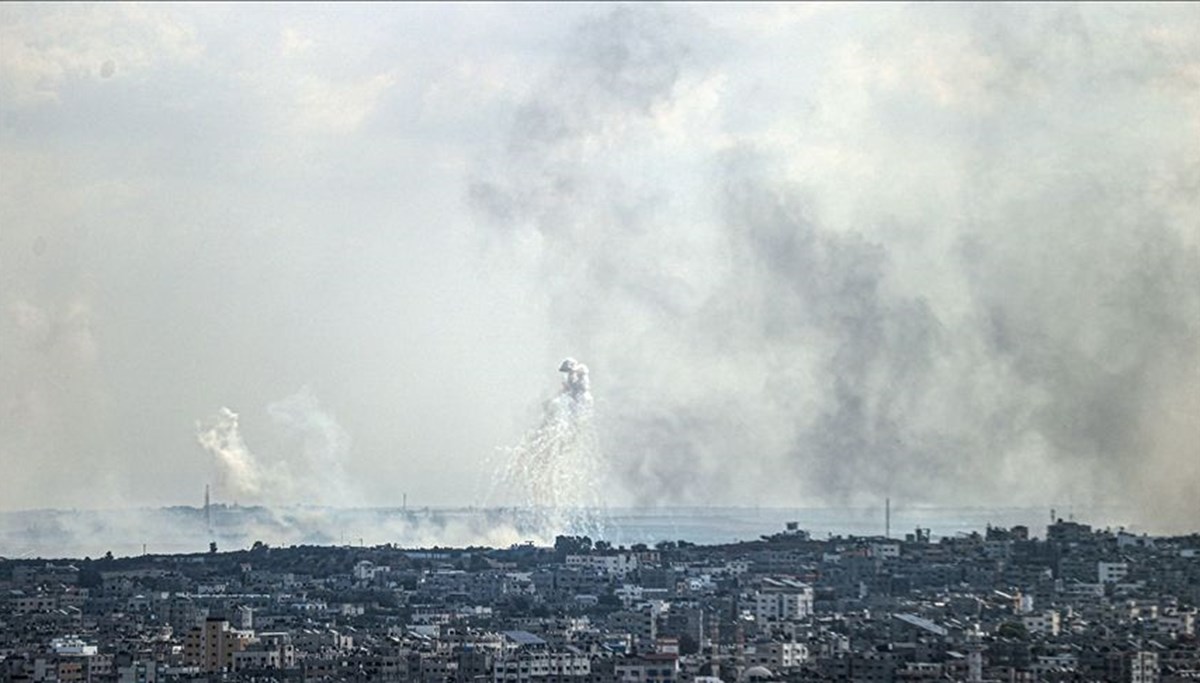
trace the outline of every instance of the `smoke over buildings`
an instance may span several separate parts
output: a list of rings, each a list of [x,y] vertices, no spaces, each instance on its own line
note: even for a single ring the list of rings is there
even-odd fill
[[[1172,532],[1200,518],[1200,138],[1200,5],[575,5],[265,6],[253,11],[195,5],[6,5],[0,10],[0,406],[0,463],[18,475],[0,480],[0,507],[122,507],[195,501],[198,481],[213,480],[218,501],[392,505],[482,504],[469,486],[496,445],[518,443],[545,423],[554,367],[568,349],[596,373],[590,437],[602,443],[605,504],[857,505],[890,497],[898,505],[1024,505],[1116,508],[1112,521]],[[568,393],[587,394],[568,371]]]
[[[1160,14],[1131,12],[1116,21],[1080,6],[942,9],[918,6],[885,13],[889,21],[832,51],[821,39],[781,48],[774,68],[736,63],[748,45],[725,41],[718,11],[707,28],[681,10],[624,7],[577,27],[569,52],[517,112],[505,156],[470,186],[481,221],[540,249],[530,258],[583,349],[614,378],[603,432],[632,501],[646,503],[712,500],[863,502],[891,496],[922,503],[1068,500],[1125,507],[1142,523],[1179,528],[1200,516],[1195,495],[1200,420],[1191,409],[1200,394],[1200,254],[1193,189],[1200,156],[1186,75],[1200,56]],[[789,116],[748,128],[757,94],[788,98]]]

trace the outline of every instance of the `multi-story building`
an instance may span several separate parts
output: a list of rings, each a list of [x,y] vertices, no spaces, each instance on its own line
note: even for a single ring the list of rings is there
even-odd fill
[[[234,654],[243,651],[252,638],[252,633],[233,629],[228,620],[217,616],[210,616],[200,625],[193,628],[185,637],[183,650],[185,663],[196,667],[205,672],[213,672],[230,671],[234,669]]]
[[[763,577],[751,596],[753,614],[759,623],[770,624],[806,618],[813,612],[814,593],[810,585],[785,577]]]

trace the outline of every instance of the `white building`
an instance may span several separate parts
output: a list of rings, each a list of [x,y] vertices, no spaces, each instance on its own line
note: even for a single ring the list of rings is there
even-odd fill
[[[591,672],[591,664],[589,656],[574,648],[569,647],[562,650],[521,650],[506,656],[495,663],[493,677],[494,683],[526,683],[550,679],[559,680],[566,678],[587,678]]]
[[[355,564],[352,573],[354,580],[360,582],[372,582],[384,575],[390,573],[391,567],[387,565],[376,565],[368,560],[361,560]]]
[[[1023,624],[1028,632],[1056,636],[1060,635],[1061,627],[1061,618],[1059,612],[1055,610],[1048,610],[1039,613],[1023,615],[1021,618]]]
[[[808,584],[789,578],[766,577],[752,595],[754,618],[761,623],[776,623],[802,619],[812,614],[813,608],[813,589]]]
[[[1098,582],[1104,584],[1118,583],[1124,580],[1128,574],[1129,568],[1127,562],[1108,562],[1100,561],[1097,566]]]
[[[1156,628],[1160,633],[1182,635],[1195,635],[1196,632],[1195,627],[1197,614],[1195,610],[1173,612],[1159,615],[1156,620]]]
[[[89,656],[98,654],[98,646],[86,644],[83,640],[75,637],[68,636],[61,638],[54,638],[51,642],[51,646],[56,655],[61,655]]]
[[[1133,683],[1158,683],[1160,674],[1158,656],[1157,652],[1145,651],[1139,651],[1129,655],[1128,666],[1128,682]]]
[[[747,666],[762,666],[775,670],[801,667],[810,655],[806,644],[795,642],[770,642],[747,645],[745,649],[745,657]]]
[[[617,553],[606,555],[595,554],[583,555],[568,555],[565,560],[568,567],[595,570],[607,576],[623,577],[639,568],[640,564],[638,553]]]
[[[870,547],[871,556],[884,559],[898,559],[900,556],[900,544],[893,542],[886,542],[882,543],[872,543]]]

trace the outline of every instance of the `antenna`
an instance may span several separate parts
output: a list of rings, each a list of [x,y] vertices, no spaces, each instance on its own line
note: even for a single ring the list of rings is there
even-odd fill
[[[885,498],[885,538],[890,538],[890,498]]]

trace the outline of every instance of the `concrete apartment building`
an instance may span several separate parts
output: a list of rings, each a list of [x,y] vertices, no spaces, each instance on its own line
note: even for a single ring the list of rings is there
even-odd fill
[[[203,672],[233,671],[235,654],[244,651],[254,636],[251,632],[234,629],[228,620],[222,617],[212,616],[188,632],[184,640],[184,661],[186,665],[198,667]]]

